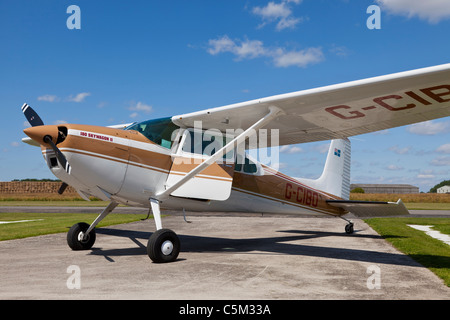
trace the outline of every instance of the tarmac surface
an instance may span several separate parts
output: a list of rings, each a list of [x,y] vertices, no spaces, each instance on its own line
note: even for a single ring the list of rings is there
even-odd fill
[[[225,214],[189,214],[187,224],[180,215],[171,215],[163,218],[163,227],[174,230],[181,240],[181,251],[177,261],[167,264],[153,264],[146,253],[147,240],[156,227],[152,219],[97,229],[97,240],[92,249],[85,251],[73,251],[67,246],[65,233],[0,242],[0,299],[163,299],[167,300],[226,299],[250,300],[269,299],[314,299],[408,299],[450,299],[450,289],[430,271],[395,249],[360,219],[353,219],[356,233],[347,236],[344,231],[345,222],[340,219],[325,217],[298,217]]]

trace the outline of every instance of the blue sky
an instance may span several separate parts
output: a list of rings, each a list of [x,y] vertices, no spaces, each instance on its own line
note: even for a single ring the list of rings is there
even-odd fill
[[[26,124],[20,108],[25,101],[37,111],[46,124],[71,123],[110,125],[175,115],[268,96],[450,62],[450,3],[446,0],[360,0],[186,1],[80,1],[42,0],[38,1],[0,0],[0,105],[2,110],[0,144],[0,181],[7,181],[17,178],[52,178],[38,150],[21,142]],[[450,118],[443,119],[352,138],[352,183],[410,183],[424,191],[450,176]],[[325,159],[328,141],[285,147],[280,155],[281,171],[291,176],[313,178],[320,175]],[[66,22],[71,15],[65,12],[72,3],[81,8],[81,29],[68,30]],[[378,5],[381,10],[381,29],[369,29],[365,23],[371,15],[366,12],[369,5]]]

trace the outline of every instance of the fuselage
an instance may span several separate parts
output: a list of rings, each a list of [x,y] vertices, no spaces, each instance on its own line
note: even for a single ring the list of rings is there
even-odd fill
[[[65,171],[58,162],[53,149],[41,145],[42,152],[48,166],[54,175],[74,188],[85,198],[92,196],[105,200],[113,200],[126,205],[144,207],[149,207],[149,199],[166,189],[168,179],[176,159],[189,157],[176,151],[181,147],[177,142],[181,141],[180,131],[177,136],[171,131],[173,143],[160,137],[150,141],[149,135],[139,131],[137,126],[124,130],[105,127],[71,124],[65,124],[61,126],[44,126],[64,131],[65,140],[58,142],[57,146],[65,156],[71,167],[70,174]],[[326,200],[339,198],[301,183],[297,180],[255,161],[249,166],[234,166],[230,169],[223,167],[229,174],[222,177],[208,167],[195,178],[203,181],[207,187],[207,182],[232,181],[231,190],[227,199],[222,201],[172,196],[162,202],[161,207],[169,209],[195,211],[214,211],[301,214],[315,214],[320,213],[338,216],[346,213],[344,210],[328,205]],[[185,166],[185,175],[193,166]],[[183,175],[179,168],[177,166],[177,174]]]

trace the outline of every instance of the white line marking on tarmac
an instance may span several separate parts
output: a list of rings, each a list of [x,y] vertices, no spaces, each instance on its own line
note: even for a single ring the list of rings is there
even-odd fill
[[[434,230],[430,229],[434,226],[420,225],[407,225],[410,227],[424,232],[428,235],[445,243],[449,245],[450,245],[450,236],[445,234],[440,233],[439,231]]]
[[[45,220],[43,219],[36,219],[34,220],[27,220],[11,221],[0,221],[0,224],[4,224],[17,223],[25,222],[40,221]]]

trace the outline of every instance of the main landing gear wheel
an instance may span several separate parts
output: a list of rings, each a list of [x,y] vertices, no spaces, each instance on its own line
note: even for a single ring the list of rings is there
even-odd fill
[[[96,238],[95,229],[91,230],[87,236],[84,236],[89,227],[89,224],[81,222],[83,223],[78,223],[72,226],[69,231],[67,235],[67,242],[69,246],[72,250],[87,250],[91,248],[95,242]]]
[[[354,224],[352,223],[350,223],[346,225],[345,228],[345,232],[348,234],[352,234],[354,231]]]
[[[148,255],[153,262],[158,263],[172,262],[176,260],[178,256],[180,249],[180,242],[177,235],[172,231],[168,229],[160,229],[151,235],[148,241],[147,250]]]

